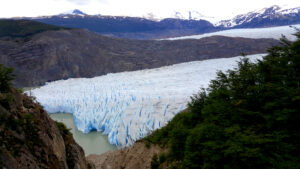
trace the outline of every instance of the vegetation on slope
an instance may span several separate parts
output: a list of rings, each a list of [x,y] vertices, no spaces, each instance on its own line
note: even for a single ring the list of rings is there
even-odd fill
[[[47,24],[34,21],[26,20],[13,20],[3,19],[5,20],[0,20],[0,37],[25,37],[32,36],[32,35],[46,31],[53,30],[67,29],[67,28],[55,26]]]
[[[211,82],[209,88],[201,90],[197,95],[193,96],[187,110],[175,116],[173,120],[165,127],[156,131],[151,135],[145,138],[146,145],[152,143],[170,148],[165,160],[161,161],[157,156],[153,158],[152,164],[152,168],[183,168],[194,169],[198,168],[209,169],[224,168],[229,169],[242,168],[244,169],[249,168],[270,168],[279,169],[286,168],[293,169],[300,168],[300,159],[299,155],[300,149],[300,134],[298,130],[300,119],[300,33],[297,33],[298,40],[292,43],[285,40],[282,41],[283,46],[269,49],[269,53],[263,60],[256,63],[251,63],[246,59],[242,59],[238,64],[238,68],[225,72],[218,72],[217,78]]]
[[[69,131],[62,123],[55,123],[47,114],[39,104],[35,102],[33,98],[21,93],[10,85],[14,77],[12,68],[7,68],[0,64],[0,168],[13,169],[34,169],[38,168],[49,169],[63,169],[80,168],[82,169],[93,168],[93,165],[88,163],[85,158],[83,150],[74,140],[71,133]]]
[[[9,88],[11,84],[11,81],[14,79],[15,75],[13,73],[13,68],[6,68],[4,65],[0,64],[0,93],[3,92],[7,91]]]

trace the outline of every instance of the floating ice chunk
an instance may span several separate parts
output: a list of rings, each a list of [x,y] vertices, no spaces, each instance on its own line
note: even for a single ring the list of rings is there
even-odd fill
[[[43,87],[32,90],[31,94],[36,97],[38,102],[40,102],[49,113],[66,112],[72,113],[74,117],[75,123],[78,129],[85,133],[94,130],[101,131],[108,136],[110,143],[122,147],[131,145],[137,140],[146,136],[152,131],[166,125],[176,114],[185,108],[192,95],[197,93],[202,88],[208,87],[209,82],[216,77],[216,71],[231,69],[237,65],[236,62],[240,57],[223,59],[214,59],[210,60],[185,63],[154,69],[110,74],[93,78],[81,78],[55,81],[47,84]],[[261,58],[264,54],[253,55],[247,56],[253,60]]]

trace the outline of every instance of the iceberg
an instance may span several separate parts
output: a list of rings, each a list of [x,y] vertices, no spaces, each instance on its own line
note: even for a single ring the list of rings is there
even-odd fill
[[[113,73],[102,76],[91,78],[76,78],[51,82],[42,87],[26,92],[30,95],[36,97],[36,99],[45,109],[49,113],[62,113],[67,112],[73,114],[76,127],[81,131],[85,133],[92,131],[100,131],[107,135],[110,143],[115,145],[120,148],[132,145],[136,141],[148,135],[152,131],[160,128],[166,125],[176,114],[185,109],[192,95],[197,93],[202,88],[206,88],[211,80],[215,78],[217,70],[224,71],[237,67],[237,62],[241,57],[216,59],[201,61],[197,61],[179,64],[153,69],[149,69],[131,72]],[[266,54],[259,54],[246,56],[253,61],[261,58]]]

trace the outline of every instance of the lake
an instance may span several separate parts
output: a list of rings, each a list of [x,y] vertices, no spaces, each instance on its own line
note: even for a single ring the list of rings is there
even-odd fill
[[[86,134],[80,131],[76,128],[72,114],[64,113],[58,113],[56,114],[49,114],[52,119],[63,123],[68,127],[66,128],[70,128],[74,138],[77,143],[84,149],[85,153],[86,156],[90,154],[102,154],[108,151],[118,149],[113,145],[108,142],[108,138],[100,132],[98,132],[94,131]]]

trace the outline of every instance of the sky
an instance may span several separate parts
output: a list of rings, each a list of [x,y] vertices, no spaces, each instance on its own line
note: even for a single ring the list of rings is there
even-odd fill
[[[145,16],[149,13],[153,13],[157,17],[166,18],[164,17],[169,17],[177,11],[181,12],[192,11],[197,11],[205,16],[212,17],[218,20],[225,19],[229,19],[237,15],[275,5],[286,7],[300,7],[300,0],[0,0],[0,18],[17,17],[29,17],[53,15],[66,12],[74,9],[78,9],[88,14],[96,14],[120,16]]]

